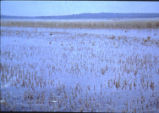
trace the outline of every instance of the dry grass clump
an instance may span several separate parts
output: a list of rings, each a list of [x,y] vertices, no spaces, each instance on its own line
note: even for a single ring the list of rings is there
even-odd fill
[[[115,82],[115,87],[118,89],[120,86],[120,81],[119,80]]]
[[[72,65],[71,66],[70,71],[68,72],[78,75],[79,74],[81,70],[80,69],[78,64],[76,63]]]
[[[151,82],[150,87],[153,91],[154,89],[154,82]]]
[[[142,69],[146,71],[148,71],[148,67],[150,69],[154,68],[152,67],[156,65],[154,63],[155,57],[154,57],[149,54],[145,54],[147,55],[139,56],[141,55],[136,55],[127,57],[125,61],[123,60],[122,62],[120,61],[122,64],[121,64],[123,67],[123,71],[128,73],[129,74],[131,72],[133,72],[136,77],[136,74],[137,76],[138,70]]]
[[[103,76],[106,72],[107,70],[108,72],[108,66],[106,65],[105,67],[101,69],[101,73]]]
[[[146,42],[150,41],[150,38],[152,37],[148,36],[147,39],[144,39],[144,42]]]
[[[115,36],[113,35],[107,38],[114,40],[112,39],[115,39]]]
[[[146,46],[150,46],[154,45],[158,47],[159,47],[159,40],[157,39],[151,39],[151,37],[149,35],[147,38],[142,40],[141,43],[142,45]]]

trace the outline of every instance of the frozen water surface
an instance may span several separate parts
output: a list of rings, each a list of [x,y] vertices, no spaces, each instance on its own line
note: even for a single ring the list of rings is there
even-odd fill
[[[20,27],[1,27],[1,102],[1,110],[4,111],[77,111],[125,112],[145,112],[150,111],[159,112],[159,29],[101,29],[79,29],[75,28],[71,29],[57,28],[42,28]]]

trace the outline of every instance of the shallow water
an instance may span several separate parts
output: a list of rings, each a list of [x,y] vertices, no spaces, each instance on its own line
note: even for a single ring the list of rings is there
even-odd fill
[[[2,27],[1,30],[1,96],[1,110],[4,111],[73,111],[118,112],[143,112],[150,111],[159,112],[159,41],[159,29],[82,29],[66,29],[44,28]]]

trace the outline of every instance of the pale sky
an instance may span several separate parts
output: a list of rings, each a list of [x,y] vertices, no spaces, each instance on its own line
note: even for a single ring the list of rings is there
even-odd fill
[[[144,2],[130,1],[1,1],[1,15],[20,16],[44,16],[63,15],[75,14],[84,13],[97,13],[101,12],[120,13],[159,13],[159,2],[148,2],[142,1]]]

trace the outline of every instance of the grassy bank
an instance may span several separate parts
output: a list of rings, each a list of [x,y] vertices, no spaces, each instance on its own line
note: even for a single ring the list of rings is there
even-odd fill
[[[135,19],[133,20],[120,20],[108,21],[104,20],[98,21],[86,21],[82,20],[76,21],[44,21],[19,21],[9,20],[1,21],[1,26],[5,26],[12,27],[10,26],[25,27],[38,27],[55,28],[89,28],[93,29],[92,28],[96,29],[111,28],[122,29],[120,28],[132,29],[137,28],[135,29],[152,28],[159,28],[159,20],[151,20],[141,19],[139,20]]]

